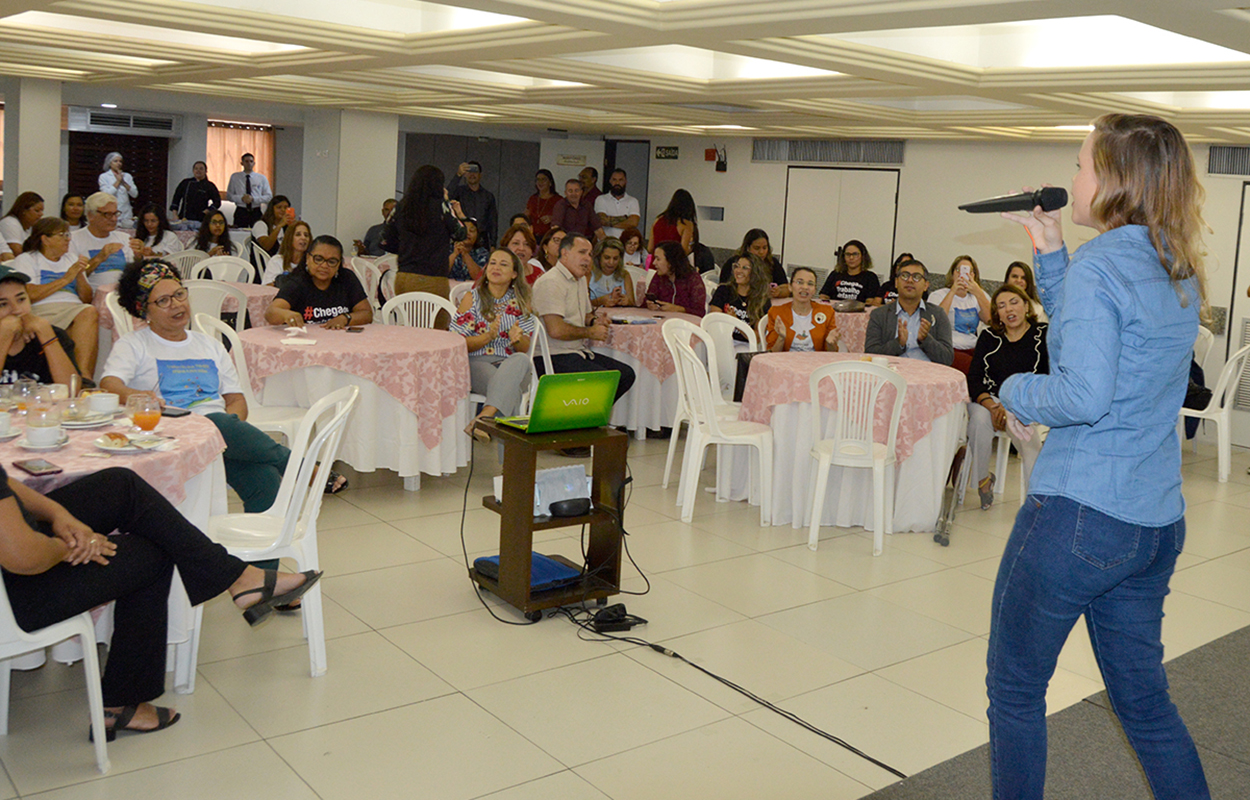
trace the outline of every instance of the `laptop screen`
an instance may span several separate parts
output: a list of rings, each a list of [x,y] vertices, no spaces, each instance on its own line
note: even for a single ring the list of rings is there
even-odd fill
[[[545,375],[540,378],[527,430],[529,434],[605,426],[610,418],[620,373],[613,370]]]

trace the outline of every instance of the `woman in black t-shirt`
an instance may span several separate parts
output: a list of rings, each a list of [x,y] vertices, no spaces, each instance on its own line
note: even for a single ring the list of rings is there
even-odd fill
[[[770,271],[770,297],[775,298],[790,297],[789,279],[779,261],[772,252],[768,235],[763,229],[750,229],[744,236],[741,246],[734,255],[723,264],[720,274],[720,284],[733,284],[733,265],[739,257],[746,255],[756,255]]]
[[[731,282],[724,282],[717,287],[709,304],[709,311],[719,311],[735,316],[754,329],[762,317],[766,316],[771,306],[770,292],[771,274],[764,261],[754,254],[736,256],[731,262]],[[735,339],[745,339],[739,333],[735,332]]]
[[[266,322],[273,325],[295,325],[302,326],[306,323],[322,324],[326,329],[341,329],[351,325],[364,325],[372,322],[374,316],[366,294],[355,273],[343,269],[343,246],[334,236],[324,235],[315,238],[309,250],[305,264],[294,268],[265,313]]]
[[[835,271],[830,273],[819,293],[822,299],[835,301],[856,300],[869,305],[879,305],[881,290],[879,278],[872,270],[872,259],[865,245],[858,240],[850,240],[838,251]]]

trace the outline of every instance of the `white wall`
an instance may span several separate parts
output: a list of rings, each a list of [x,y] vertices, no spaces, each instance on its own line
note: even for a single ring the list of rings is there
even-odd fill
[[[553,173],[556,185],[552,188],[556,194],[563,195],[565,181],[579,177],[578,173],[587,166],[594,167],[600,174],[601,184],[604,158],[604,143],[602,139],[589,139],[541,138],[540,143],[540,152],[539,161],[540,167],[548,169]],[[561,157],[575,159],[579,158],[583,159],[580,164],[563,166],[559,164]]]
[[[167,186],[168,196],[162,205],[168,205],[179,182],[192,175],[192,169],[195,162],[206,160],[207,140],[207,113],[187,113],[183,115],[182,136],[170,141],[167,171]],[[223,192],[227,187],[223,185],[217,188]]]
[[[303,175],[304,129],[299,126],[286,125],[274,127],[275,147],[273,185],[274,193],[287,195],[292,205],[302,216],[303,202]]]
[[[398,117],[392,114],[352,111],[343,111],[341,117],[339,177],[338,181],[336,235],[349,249],[353,239],[362,238],[369,227],[377,223],[379,211],[379,197],[385,197],[396,176],[398,152],[395,143],[399,138]]]
[[[337,223],[336,202],[339,187],[340,123],[341,112],[328,110],[310,110],[306,115],[304,133],[303,168],[302,172],[303,184],[309,187],[309,191],[302,196],[302,206],[299,210],[301,218],[309,223],[315,235],[328,231],[334,231]]]

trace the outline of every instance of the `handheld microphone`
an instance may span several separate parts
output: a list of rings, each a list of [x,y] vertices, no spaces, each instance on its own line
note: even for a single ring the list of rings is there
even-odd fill
[[[1069,199],[1066,190],[1060,187],[1045,187],[1033,192],[999,196],[958,206],[959,210],[963,210],[972,213],[995,213],[1005,211],[1030,211],[1039,205],[1045,211],[1051,211],[1065,207]]]

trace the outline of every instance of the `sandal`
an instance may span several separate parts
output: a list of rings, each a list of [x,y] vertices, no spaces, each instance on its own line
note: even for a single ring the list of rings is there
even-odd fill
[[[305,578],[304,582],[292,590],[280,595],[274,595],[278,574],[276,570],[265,570],[263,587],[244,591],[232,597],[233,600],[252,594],[261,594],[261,600],[243,610],[243,616],[250,626],[256,626],[279,606],[290,604],[304,595],[319,579],[323,573],[316,571],[305,571],[301,573]]]
[[[324,492],[331,495],[339,493],[348,487],[348,478],[335,471],[331,470],[325,488]]]
[[[179,713],[167,707],[154,706],[157,716],[157,726],[153,728],[133,728],[128,726],[138,710],[138,706],[124,706],[120,712],[104,711],[105,719],[115,722],[112,726],[106,726],[106,742],[113,742],[116,738],[118,731],[124,731],[143,734],[164,730],[174,724],[181,718]],[[89,727],[89,740],[94,741],[94,731]]]
[[[981,504],[981,510],[987,510],[992,506],[994,497],[994,490],[995,476],[991,472],[988,477],[979,483],[978,488]]]

